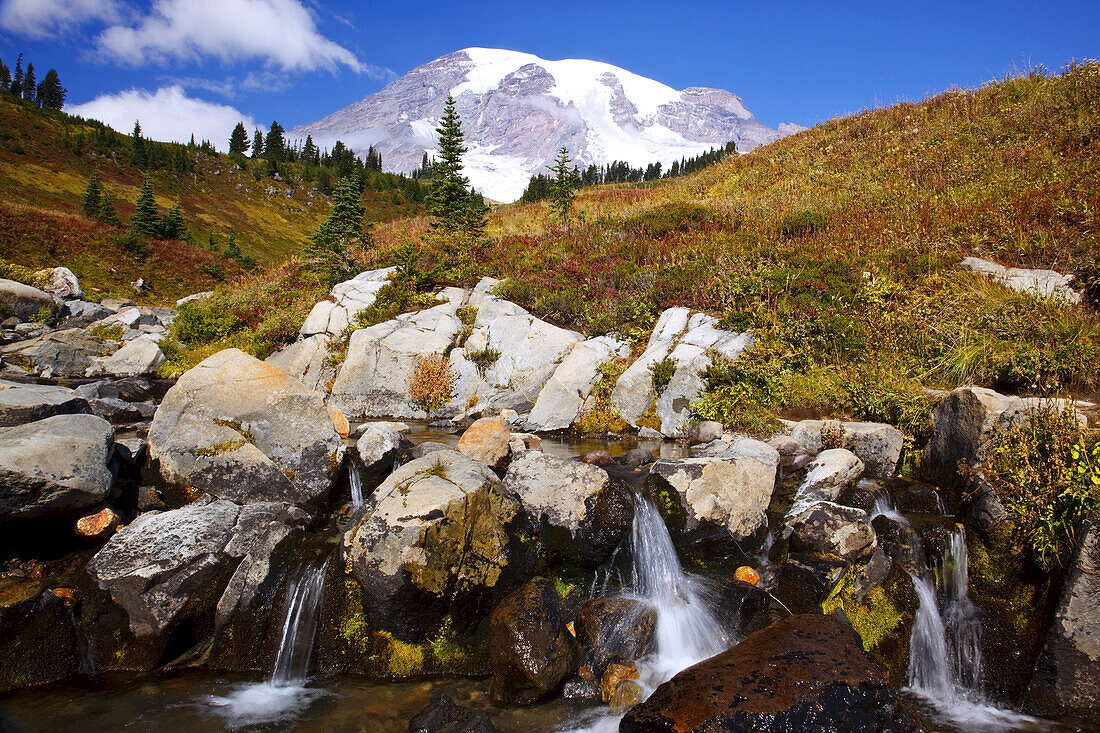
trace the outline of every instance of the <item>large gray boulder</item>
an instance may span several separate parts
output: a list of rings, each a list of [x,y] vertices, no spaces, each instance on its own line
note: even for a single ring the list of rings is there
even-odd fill
[[[109,356],[95,358],[84,374],[89,377],[103,375],[126,377],[154,374],[167,359],[159,344],[160,338],[149,333],[130,340]]]
[[[796,493],[794,502],[789,512],[792,516],[816,501],[828,501],[835,502],[845,488],[854,484],[864,473],[864,463],[853,453],[845,449],[830,449],[821,452],[807,467],[807,473]]]
[[[691,404],[699,400],[705,385],[699,372],[709,364],[713,354],[733,360],[752,345],[752,334],[736,333],[717,328],[717,319],[702,313],[694,313],[685,307],[667,309],[660,317],[643,354],[618,379],[612,393],[612,405],[627,422],[636,425],[655,403],[656,413],[661,422],[660,432],[667,437],[685,437],[689,428]],[[675,361],[675,370],[670,381],[658,395],[650,367],[667,358]]]
[[[56,302],[52,295],[37,288],[14,281],[0,278],[0,303],[6,304],[9,313],[3,316],[14,315],[24,321],[30,320],[44,309],[52,311],[56,308]],[[0,313],[4,313],[4,308],[0,307]]]
[[[1067,716],[1100,726],[1100,709],[1096,706],[1100,695],[1100,532],[1094,524],[1084,535],[1073,563],[1069,569],[1057,611],[1026,696],[1026,709],[1037,714]]]
[[[167,483],[238,502],[283,501],[313,509],[327,501],[344,447],[319,393],[309,390],[277,367],[258,360],[237,349],[227,349],[209,357],[185,373],[163,398],[151,425],[148,438],[151,458],[158,462],[160,474]]]
[[[524,510],[537,521],[541,520],[568,531],[575,538],[587,514],[590,503],[608,484],[610,479],[606,471],[596,466],[576,461],[563,459],[540,451],[526,451],[511,463],[503,481],[503,487],[506,494],[520,502]]]
[[[18,383],[0,379],[0,427],[7,427],[41,420],[54,415],[89,413],[89,404],[87,400],[73,390],[57,386]]]
[[[686,514],[686,531],[691,532],[705,522],[725,528],[731,537],[738,540],[751,536],[766,525],[766,511],[776,484],[779,455],[775,449],[758,440],[743,438],[736,441],[719,456],[682,459],[663,459],[653,463],[646,483],[651,490],[672,489],[677,493]]]
[[[806,420],[793,424],[790,437],[804,447],[809,454],[816,454],[829,446],[848,449],[862,461],[868,478],[887,478],[895,475],[904,445],[905,436],[900,430],[886,423],[844,422],[832,420]]]
[[[812,504],[797,514],[788,518],[787,524],[790,534],[790,546],[792,550],[827,555],[836,555],[850,562],[871,556],[877,546],[877,539],[868,514],[863,510],[820,500]]]
[[[1007,268],[994,262],[974,257],[967,257],[962,260],[962,266],[966,269],[983,274],[997,281],[1009,289],[1033,295],[1037,297],[1078,304],[1083,296],[1069,285],[1074,281],[1074,275],[1065,275],[1052,270],[1038,269]]]
[[[505,527],[517,513],[518,502],[502,493],[500,480],[487,466],[452,450],[441,450],[409,462],[392,473],[373,493],[360,521],[352,522],[341,543],[342,562],[364,590],[363,608],[373,627],[389,629],[397,633],[414,633],[422,619],[436,610],[443,612],[455,594],[478,593],[494,588],[509,560],[509,540]],[[434,597],[439,603],[428,603]]]
[[[103,501],[109,492],[112,482],[112,475],[107,466],[113,446],[113,429],[108,421],[93,415],[78,414],[54,416],[32,423],[0,429],[0,522],[16,519],[37,519],[52,515],[72,516]]]
[[[359,457],[363,473],[361,477],[365,488],[376,486],[390,473],[396,460],[410,444],[392,423],[379,422],[366,424],[360,430],[355,449]]]
[[[374,303],[378,293],[389,281],[389,276],[397,269],[392,267],[362,272],[351,279],[335,285],[329,295],[315,305],[308,315],[300,330],[300,335],[304,340],[317,335],[330,336],[339,336],[349,324],[352,324],[360,313]]]
[[[1045,409],[1067,409],[1066,400],[1042,398],[1023,398],[1003,395],[987,388],[965,386],[950,392],[937,406],[933,413],[934,429],[922,457],[922,470],[928,477],[945,485],[952,486],[970,483],[970,479],[959,475],[958,468],[960,461],[972,467],[982,460],[982,450],[998,431],[1024,420],[1035,411]]]
[[[617,357],[626,357],[629,353],[629,345],[611,336],[602,336],[577,343],[568,353],[539,393],[532,410],[525,423],[526,430],[535,431],[551,431],[569,428],[582,414],[593,407],[591,396],[592,390],[601,377],[598,367]]]
[[[82,329],[64,329],[0,348],[0,354],[4,359],[44,377],[83,377],[87,369],[94,364],[97,357],[109,356],[119,348],[116,342],[97,337]]]
[[[310,389],[321,389],[326,380],[335,379],[336,371],[328,361],[331,352],[330,344],[332,337],[325,332],[301,339],[270,355],[265,361],[282,369],[297,379]]]
[[[204,500],[173,511],[144,513],[113,536],[88,564],[88,569],[94,581],[127,613],[131,632],[138,637],[163,635],[186,617],[216,615],[218,625],[224,624],[235,611],[249,607],[258,590],[272,572],[271,559],[277,546],[308,523],[307,513],[284,503],[262,503],[244,507],[225,500]]]

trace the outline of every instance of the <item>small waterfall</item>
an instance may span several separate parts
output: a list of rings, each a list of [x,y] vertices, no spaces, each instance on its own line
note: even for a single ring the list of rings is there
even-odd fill
[[[897,509],[892,497],[888,494],[883,494],[877,497],[871,513],[870,518],[872,520],[880,516],[885,516],[906,526],[910,525],[908,521]]]
[[[985,699],[980,690],[982,671],[981,640],[981,610],[968,596],[967,548],[964,528],[958,527],[950,536],[942,560],[935,568],[935,581],[930,574],[920,577],[911,574],[919,602],[911,637],[908,690],[922,698],[933,707],[946,723],[975,730],[1001,731],[1025,727],[1033,731],[1040,721],[992,706]]]
[[[351,493],[352,507],[357,508],[363,506],[364,502],[362,479],[359,467],[357,463],[351,462],[349,466],[349,480]]]
[[[326,562],[315,568],[305,570],[295,586],[283,625],[280,647],[270,679],[271,683],[278,686],[304,683],[307,677],[318,620],[318,609],[323,593]]]

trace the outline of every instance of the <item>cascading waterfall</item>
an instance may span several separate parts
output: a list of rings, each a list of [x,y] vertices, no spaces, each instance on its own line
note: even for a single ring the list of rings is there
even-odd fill
[[[352,461],[349,467],[349,481],[351,493],[352,507],[357,508],[363,506],[364,502],[362,479],[358,464]]]
[[[313,567],[305,567],[295,581],[290,592],[287,610],[281,629],[280,643],[272,672],[264,682],[238,686],[225,696],[208,696],[205,701],[229,728],[268,724],[292,720],[315,700],[328,694],[325,690],[307,687],[309,667],[319,618],[319,608],[323,593],[327,561]]]
[[[908,690],[927,701],[947,722],[962,728],[996,731],[1026,727],[1033,730],[1041,723],[1035,719],[994,707],[985,700],[980,689],[982,672],[980,608],[968,597],[968,573],[965,531],[960,527],[953,531],[945,548],[943,557],[934,574],[912,575],[919,602],[911,637]],[[937,584],[942,592],[937,594]]]

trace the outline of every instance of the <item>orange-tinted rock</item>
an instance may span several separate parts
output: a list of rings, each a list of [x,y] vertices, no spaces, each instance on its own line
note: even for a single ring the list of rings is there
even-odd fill
[[[62,599],[67,608],[72,608],[83,597],[80,591],[76,589],[64,587],[52,588],[52,593],[56,596]]]
[[[329,416],[337,433],[343,438],[347,438],[350,434],[350,426],[348,421],[342,411],[335,407],[329,406],[328,411]]]
[[[653,607],[642,601],[630,598],[600,597],[587,601],[577,614],[576,623],[577,638],[586,653],[596,675],[601,675],[611,662],[626,662],[639,659],[654,649],[657,614]]]
[[[604,702],[609,702],[613,698],[621,683],[626,680],[634,680],[639,678],[638,670],[633,662],[613,663],[608,665],[601,678],[601,697]]]
[[[580,461],[593,465],[603,466],[611,464],[613,460],[609,452],[605,450],[591,450],[580,455]]]
[[[510,430],[505,420],[499,417],[477,419],[464,433],[457,446],[456,450],[491,468],[503,468],[509,456]]]
[[[739,581],[747,583],[754,586],[758,584],[760,580],[760,577],[756,570],[749,566],[740,566],[735,570],[734,578]]]
[[[120,524],[120,516],[108,506],[95,513],[87,515],[77,520],[75,529],[76,534],[87,539],[99,539],[114,533]]]
[[[631,708],[640,702],[644,694],[643,689],[640,684],[631,680],[624,680],[618,686],[608,702],[610,707],[616,710],[625,710]]]

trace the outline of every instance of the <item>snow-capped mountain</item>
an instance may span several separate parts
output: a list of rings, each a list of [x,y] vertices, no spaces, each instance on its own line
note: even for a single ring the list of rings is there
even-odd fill
[[[498,49],[466,48],[417,67],[379,91],[316,122],[295,127],[289,137],[303,139],[309,133],[320,146],[330,146],[338,139],[361,154],[371,145],[381,152],[386,170],[408,173],[420,165],[424,152],[434,153],[437,142],[435,130],[449,93],[455,97],[469,151],[463,159],[473,187],[494,200],[509,202],[520,197],[532,173],[544,172],[560,147],[566,146],[578,167],[621,160],[636,167],[659,161],[665,165],[735,140],[742,153],[782,136],[755,119],[737,96],[725,90],[693,87],[680,91],[609,64],[587,60],[547,61],[530,54]]]

